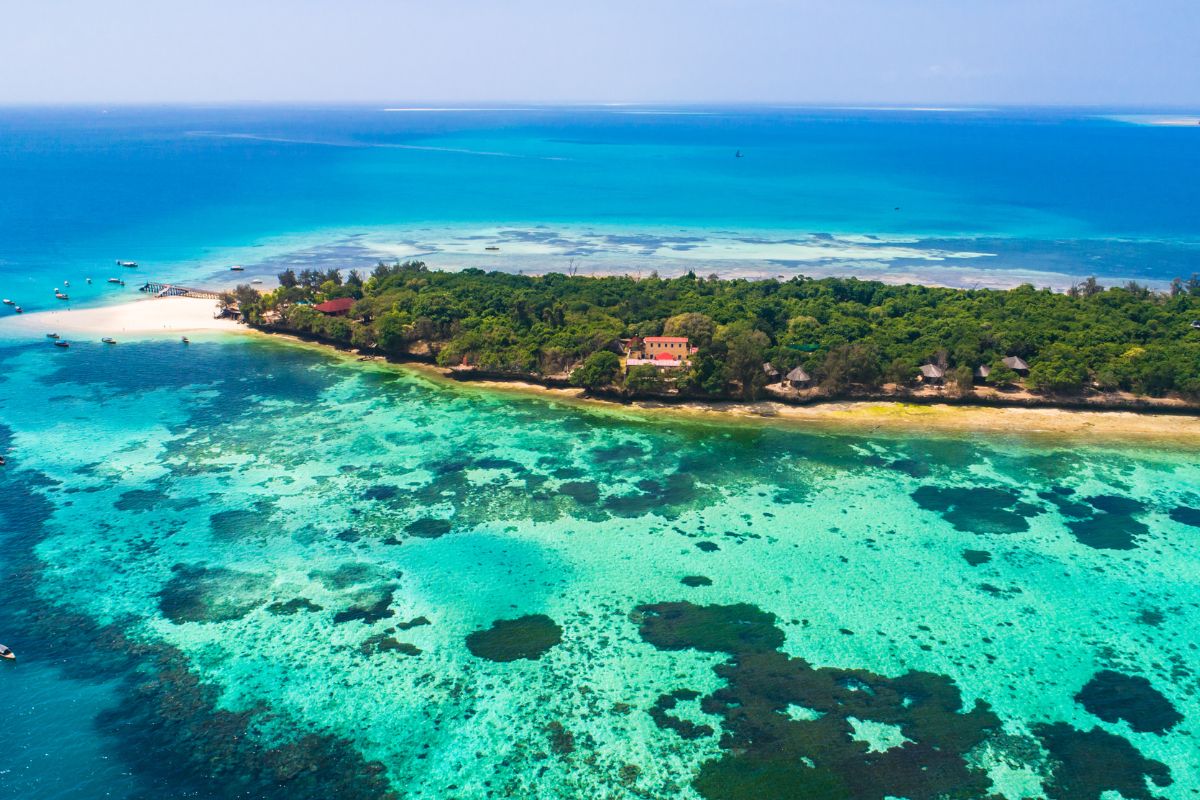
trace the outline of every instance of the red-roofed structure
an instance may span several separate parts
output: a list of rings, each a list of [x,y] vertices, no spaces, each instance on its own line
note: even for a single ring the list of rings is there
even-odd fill
[[[688,337],[649,336],[641,339],[633,338],[627,345],[626,367],[648,364],[660,368],[679,368],[687,365],[691,356],[697,349],[690,346]]]
[[[314,310],[328,315],[339,316],[347,314],[356,301],[354,298],[345,297],[333,299],[317,305],[313,306]]]

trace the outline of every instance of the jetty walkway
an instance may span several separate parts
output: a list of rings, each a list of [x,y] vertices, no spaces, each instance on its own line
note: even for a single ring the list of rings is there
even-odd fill
[[[152,293],[157,297],[189,297],[207,299],[220,299],[220,293],[208,290],[196,289],[176,285],[153,282],[147,282],[138,291]]]

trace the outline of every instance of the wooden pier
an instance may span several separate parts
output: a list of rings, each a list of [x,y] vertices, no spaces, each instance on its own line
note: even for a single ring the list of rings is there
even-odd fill
[[[221,294],[209,290],[195,289],[176,285],[153,282],[147,282],[138,291],[152,293],[157,297],[187,297],[207,299],[219,299]]]

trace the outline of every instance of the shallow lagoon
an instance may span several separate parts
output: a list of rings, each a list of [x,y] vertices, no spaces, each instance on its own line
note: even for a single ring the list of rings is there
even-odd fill
[[[40,343],[0,348],[0,448],[7,449],[0,556],[6,590],[0,629],[23,661],[0,671],[2,693],[27,725],[3,779],[20,796],[161,796],[166,792],[217,797],[568,797],[981,797],[1192,797],[1200,786],[1195,698],[1200,587],[1200,470],[1193,451],[1055,445],[1010,437],[902,437],[740,424],[698,424],[670,414],[644,419],[454,386],[282,344],[222,339],[181,346],[161,341],[54,352]],[[26,753],[62,749],[75,755],[69,781]]]

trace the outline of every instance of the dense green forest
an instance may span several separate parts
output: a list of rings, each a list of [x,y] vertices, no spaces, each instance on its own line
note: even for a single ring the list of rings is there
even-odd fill
[[[676,278],[529,276],[469,269],[458,272],[430,271],[420,261],[377,266],[371,274],[312,271],[281,273],[279,288],[263,295],[245,285],[224,299],[238,304],[250,324],[293,331],[395,357],[430,355],[443,365],[471,364],[488,371],[540,376],[570,373],[575,383],[592,388],[624,385],[634,392],[674,391],[697,396],[757,397],[768,380],[764,362],[783,372],[801,365],[827,395],[877,392],[884,384],[911,385],[923,363],[944,365],[950,391],[969,392],[975,367],[991,366],[991,384],[1013,384],[1018,377],[1000,362],[1004,356],[1021,356],[1031,367],[1022,385],[1035,392],[1063,396],[1122,389],[1153,397],[1176,393],[1196,401],[1200,394],[1200,280],[1176,281],[1166,293],[1133,284],[1106,289],[1091,279],[1064,293],[1024,286],[1008,290],[961,290],[848,279],[727,280],[689,275]],[[699,350],[688,369],[665,379],[654,367],[634,368],[623,377],[616,356],[621,338],[661,334],[689,336]],[[341,296],[357,300],[347,316],[325,316],[309,305]]]

